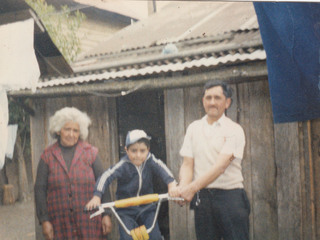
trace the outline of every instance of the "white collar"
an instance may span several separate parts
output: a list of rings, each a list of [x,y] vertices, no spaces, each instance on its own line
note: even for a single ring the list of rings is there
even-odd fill
[[[223,114],[217,121],[213,122],[213,124],[209,124],[207,120],[208,116],[206,115],[202,118],[208,126],[219,126],[223,125],[227,118],[224,113]]]

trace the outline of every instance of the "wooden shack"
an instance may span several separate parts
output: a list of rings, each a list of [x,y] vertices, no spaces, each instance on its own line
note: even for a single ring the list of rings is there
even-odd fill
[[[31,98],[35,114],[31,119],[31,131],[33,172],[35,173],[40,155],[45,147],[53,142],[48,133],[48,119],[57,110],[66,106],[74,106],[88,113],[92,120],[88,141],[99,148],[101,158],[105,168],[117,162],[121,154],[126,132],[133,128],[144,128],[152,137],[151,151],[161,158],[172,170],[177,179],[181,161],[179,152],[187,126],[194,120],[204,115],[201,103],[201,93],[203,84],[209,80],[229,82],[233,89],[233,104],[226,114],[243,126],[246,136],[245,154],[243,163],[244,183],[251,204],[250,233],[252,240],[281,240],[296,239],[315,240],[320,238],[320,155],[319,151],[320,141],[320,120],[274,124],[268,86],[266,60],[258,28],[223,32],[223,34],[178,40],[171,45],[160,43],[108,54],[94,56],[83,61],[90,61],[95,63],[90,70],[54,78],[43,78],[36,93],[25,90],[8,93],[14,98]],[[166,220],[170,229],[161,229],[169,232],[165,239],[180,240],[195,240],[193,213],[188,207],[180,207],[174,203],[170,203],[167,213],[160,221]],[[118,233],[115,227],[110,239],[118,239]],[[168,48],[178,49],[165,54]],[[113,195],[115,191],[114,184],[111,188]],[[36,237],[41,240],[41,231]],[[159,191],[167,191],[160,186]]]

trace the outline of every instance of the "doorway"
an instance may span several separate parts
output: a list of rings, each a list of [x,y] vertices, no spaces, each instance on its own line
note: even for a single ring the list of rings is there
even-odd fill
[[[150,152],[154,154],[159,159],[166,163],[165,127],[164,114],[164,96],[163,91],[149,91],[145,92],[141,92],[129,94],[128,96],[119,97],[117,100],[118,118],[119,151],[119,156],[122,157],[125,153],[124,147],[126,135],[129,130],[138,129],[142,129],[151,137],[150,148]],[[158,218],[159,226],[162,234],[166,240],[169,240],[169,230],[168,203],[166,202],[162,202]],[[158,179],[153,179],[155,193],[167,193],[167,186]]]

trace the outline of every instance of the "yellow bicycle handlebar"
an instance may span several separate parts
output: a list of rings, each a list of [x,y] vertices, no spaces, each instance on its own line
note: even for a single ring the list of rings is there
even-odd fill
[[[159,201],[160,204],[162,199],[163,200],[168,200],[181,201],[185,200],[183,198],[175,197],[170,197],[168,193],[165,194],[151,194],[140,196],[124,199],[118,200],[114,202],[112,202],[104,203],[97,207],[98,211],[90,215],[90,218],[92,218],[103,213],[105,208],[109,208],[113,209],[113,207],[120,208],[124,208],[134,206],[143,205]],[[85,206],[84,211],[88,211]]]
[[[124,208],[128,207],[135,206],[152,203],[153,202],[157,202],[159,199],[159,194],[150,194],[142,196],[141,196],[124,199],[115,201],[113,205],[117,208]]]

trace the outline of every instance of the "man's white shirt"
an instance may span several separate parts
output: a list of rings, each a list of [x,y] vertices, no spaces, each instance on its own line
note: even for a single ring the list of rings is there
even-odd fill
[[[243,180],[241,162],[243,157],[245,142],[245,135],[243,129],[238,123],[234,122],[223,114],[219,120],[210,125],[207,120],[207,114],[202,118],[191,123],[188,127],[180,153],[181,157],[189,157],[194,159],[194,180],[209,170],[215,163],[219,154],[231,154],[235,157],[222,175],[221,175],[213,182],[208,185],[207,188],[232,189],[239,188],[243,188]]]

